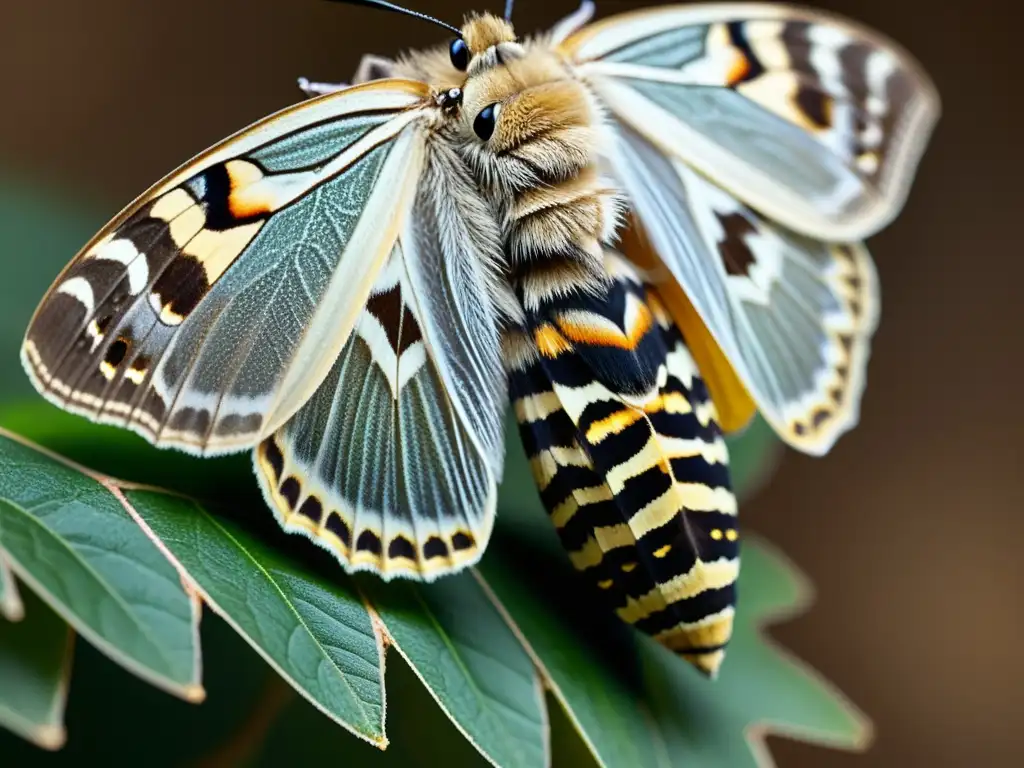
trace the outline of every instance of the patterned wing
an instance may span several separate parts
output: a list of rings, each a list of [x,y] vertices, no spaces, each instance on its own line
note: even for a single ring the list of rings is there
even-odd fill
[[[630,265],[609,254],[610,287],[604,296],[571,296],[553,300],[527,316],[527,329],[508,338],[511,394],[522,437],[542,497],[574,566],[588,577],[619,616],[677,652],[707,674],[716,674],[731,634],[739,563],[736,501],[730,489],[727,449],[716,421],[716,412],[683,338],[653,287],[643,285]]]
[[[94,420],[131,428],[155,444],[208,455],[250,448],[291,416],[317,389],[355,324],[409,208],[422,163],[423,135],[414,128],[428,89],[419,83],[394,80],[362,86],[302,103],[258,123],[200,155],[144,194],[104,228],[60,275],[36,311],[23,344],[22,360],[36,388],[55,404]]]
[[[857,423],[872,335],[879,319],[879,294],[874,268],[866,249],[860,244],[830,244],[809,239],[770,222],[682,162],[666,158],[640,136],[624,128],[620,134],[623,162],[618,168],[647,240],[677,281],[754,402],[777,433],[793,447],[811,454],[825,454],[841,434]],[[700,324],[692,317],[690,327]]]
[[[308,403],[285,425],[253,451],[256,470],[267,501],[287,530],[303,533],[332,552],[350,570],[372,570],[389,579],[396,576],[430,580],[474,563],[484,550],[491,531],[503,461],[503,419],[507,398],[499,356],[498,322],[500,290],[496,272],[500,235],[461,167],[439,147],[432,148],[411,216],[376,283],[352,334],[330,372]]]
[[[775,3],[673,6],[618,15],[585,28],[559,45],[617,120],[631,127],[664,153],[686,162],[759,212],[804,235],[830,241],[862,240],[885,225],[899,212],[940,110],[935,88],[916,62],[894,43],[848,21],[824,14]]]

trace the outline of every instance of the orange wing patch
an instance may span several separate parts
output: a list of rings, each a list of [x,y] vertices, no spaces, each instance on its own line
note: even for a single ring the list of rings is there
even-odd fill
[[[612,347],[629,351],[634,350],[652,327],[653,319],[650,309],[634,297],[630,296],[627,300],[625,316],[623,319],[624,331],[606,318],[589,312],[575,311],[561,313],[557,319],[557,323],[564,336],[573,342],[590,345]]]
[[[621,240],[621,249],[631,262],[650,273],[650,279],[657,284],[662,306],[666,308],[682,332],[690,352],[706,385],[717,410],[721,428],[727,433],[739,431],[748,425],[756,412],[756,405],[737,375],[733,367],[711,334],[681,287],[667,272],[637,223],[630,216],[629,225],[624,229]],[[659,304],[657,296],[652,304]]]

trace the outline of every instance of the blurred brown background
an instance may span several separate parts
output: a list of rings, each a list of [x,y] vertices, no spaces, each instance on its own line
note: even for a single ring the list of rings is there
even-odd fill
[[[1024,544],[1024,418],[1020,406],[1024,323],[1018,306],[1024,274],[1019,229],[1022,220],[1021,85],[1019,5],[995,0],[837,0],[813,3],[843,13],[886,32],[910,49],[932,74],[944,99],[944,114],[903,216],[871,242],[883,283],[883,320],[874,348],[861,424],[823,460],[788,454],[774,480],[743,512],[747,524],[775,540],[818,584],[818,603],[811,613],[776,629],[775,635],[837,683],[877,722],[877,744],[862,757],[772,740],[780,766],[930,765],[997,766],[1024,765],[1024,669],[1017,644],[1024,631],[1020,558]],[[312,0],[48,0],[4,0],[0,23],[0,169],[62,190],[110,214],[190,155],[257,118],[299,99],[294,78],[347,79],[365,49],[387,54],[443,39],[443,34],[412,19]],[[521,33],[545,27],[575,7],[575,0],[520,0],[515,16]],[[456,24],[469,6],[461,0],[420,0],[409,4]],[[598,1],[600,16],[634,3]]]

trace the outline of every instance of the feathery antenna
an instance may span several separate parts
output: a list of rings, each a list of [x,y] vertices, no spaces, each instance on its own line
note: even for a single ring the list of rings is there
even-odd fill
[[[461,38],[461,31],[455,27],[428,15],[399,6],[383,0],[327,0],[330,2],[337,2],[355,5],[359,5],[381,9],[403,14],[431,22],[453,32]],[[511,8],[511,0],[508,0],[508,7]]]

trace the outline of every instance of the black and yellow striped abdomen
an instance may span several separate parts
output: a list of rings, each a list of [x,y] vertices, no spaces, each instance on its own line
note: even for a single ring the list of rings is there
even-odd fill
[[[568,295],[546,301],[535,311],[527,311],[527,325],[510,336],[509,386],[523,441],[544,503],[574,566],[589,578],[616,613],[711,675],[718,671],[732,627],[739,562],[736,502],[730,488],[727,453],[713,405],[679,331],[651,288],[642,284],[628,264],[611,255],[606,262],[612,279],[603,295]]]

